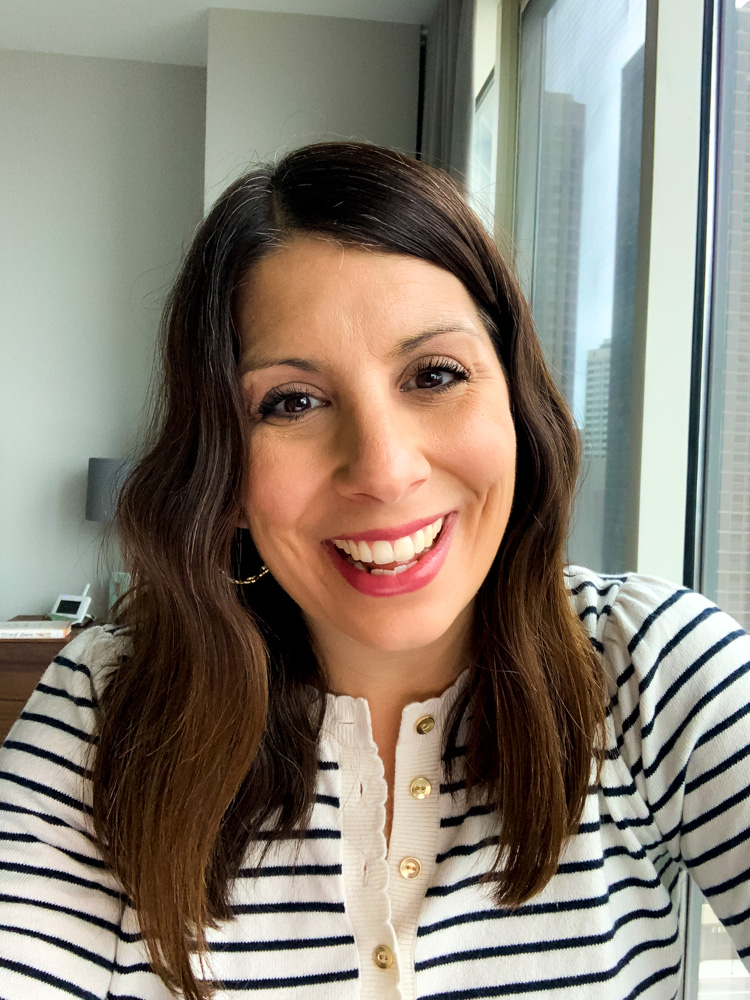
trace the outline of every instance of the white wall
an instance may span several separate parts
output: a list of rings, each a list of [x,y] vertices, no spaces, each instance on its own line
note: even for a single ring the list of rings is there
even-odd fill
[[[97,567],[101,527],[83,519],[88,457],[123,457],[133,445],[151,372],[154,337],[162,300],[183,248],[202,212],[205,103],[204,69],[115,60],[2,51],[0,55],[0,519],[0,620],[21,613],[46,612],[59,591],[78,593],[85,584],[104,580],[106,567]],[[99,585],[97,611],[104,613],[103,588]]]
[[[308,15],[211,9],[209,16],[206,141],[206,205],[210,204],[229,182],[251,163],[273,159],[282,151],[324,138],[368,140],[414,153],[416,144],[419,61],[419,26]]]

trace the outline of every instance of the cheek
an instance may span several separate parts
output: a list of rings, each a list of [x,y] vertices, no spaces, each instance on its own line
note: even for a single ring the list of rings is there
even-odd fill
[[[450,438],[450,453],[452,463],[469,485],[473,485],[479,494],[499,489],[504,493],[512,494],[515,477],[516,445],[515,431],[510,417],[482,414],[478,418],[461,425]]]
[[[258,545],[263,538],[278,539],[281,532],[288,526],[298,524],[308,506],[316,487],[309,472],[302,476],[299,471],[306,467],[295,454],[290,454],[283,448],[275,447],[269,442],[251,442],[243,491],[243,503],[251,532]]]

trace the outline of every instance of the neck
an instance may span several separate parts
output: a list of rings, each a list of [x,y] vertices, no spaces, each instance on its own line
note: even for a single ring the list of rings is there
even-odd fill
[[[364,698],[369,702],[371,714],[399,716],[407,704],[437,696],[450,686],[469,664],[471,627],[474,608],[470,605],[442,636],[426,646],[404,650],[385,650],[366,647],[347,636],[333,635],[312,625],[310,630],[316,655],[325,675],[329,690],[335,694]]]

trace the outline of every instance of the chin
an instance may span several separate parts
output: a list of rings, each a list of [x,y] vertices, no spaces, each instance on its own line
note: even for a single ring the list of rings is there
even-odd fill
[[[442,613],[434,606],[421,615],[412,611],[396,614],[373,615],[364,626],[360,619],[347,623],[338,621],[336,627],[362,646],[384,653],[405,653],[428,647],[445,639],[457,624],[462,610],[456,607]]]

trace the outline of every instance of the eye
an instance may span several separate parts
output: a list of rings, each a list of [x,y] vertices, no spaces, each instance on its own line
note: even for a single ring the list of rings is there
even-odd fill
[[[426,390],[441,392],[453,388],[460,382],[467,381],[470,377],[469,372],[456,362],[451,359],[443,358],[432,358],[425,361],[420,361],[411,373],[407,387],[401,391]]]
[[[272,416],[288,421],[298,420],[310,411],[328,405],[324,401],[320,400],[303,387],[295,386],[287,386],[277,388],[268,393],[258,406],[258,415],[263,419]]]

